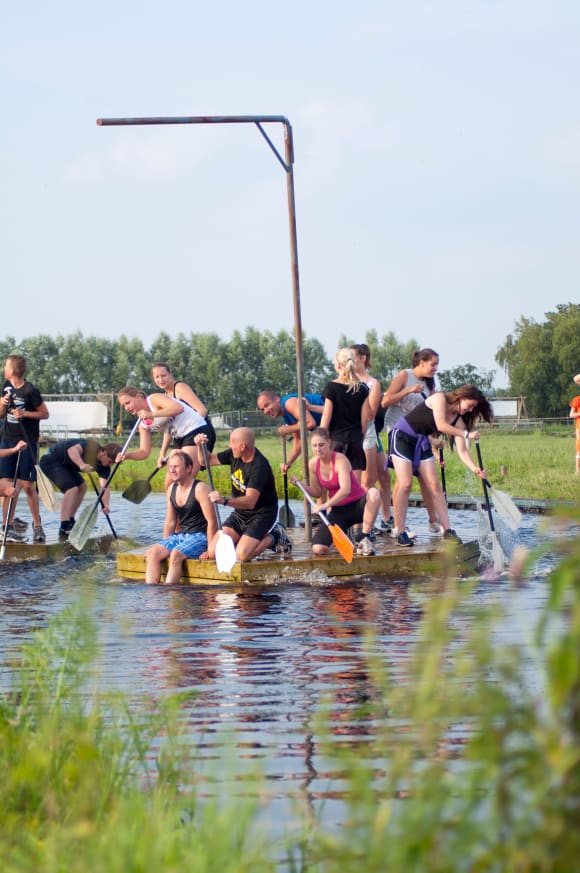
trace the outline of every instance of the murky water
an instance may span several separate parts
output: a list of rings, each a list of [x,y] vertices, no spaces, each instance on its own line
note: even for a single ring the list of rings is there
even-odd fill
[[[395,676],[400,674],[411,651],[426,598],[437,596],[437,588],[428,581],[388,580],[366,577],[350,581],[284,582],[261,588],[228,589],[220,586],[151,587],[118,579],[114,558],[71,558],[50,566],[0,566],[0,654],[3,665],[0,687],[5,688],[10,681],[9,658],[33,629],[44,626],[50,617],[85,594],[100,629],[102,647],[99,668],[103,685],[138,695],[145,692],[155,695],[178,689],[194,690],[198,695],[190,710],[191,742],[210,768],[219,772],[225,734],[237,734],[234,768],[238,778],[258,765],[266,774],[273,804],[301,795],[312,801],[330,794],[340,796],[341,780],[321,755],[311,721],[323,696],[332,699],[330,726],[335,742],[361,741],[373,731],[373,725],[355,715],[356,707],[370,694],[363,656],[364,630],[370,627],[376,635],[374,645]],[[502,603],[506,617],[500,632],[503,641],[519,639],[537,615],[546,593],[542,571],[515,594],[507,580],[479,580],[472,603]],[[151,543],[160,535],[164,512],[163,497],[152,494],[139,507],[115,497],[113,519],[117,532]],[[452,512],[452,524],[464,538],[477,536],[477,514],[469,511]],[[517,539],[529,545],[536,543],[538,518],[528,514]],[[425,527],[425,512],[411,509],[409,523],[418,531]],[[470,622],[468,609],[456,621]],[[302,505],[293,504],[298,519]]]

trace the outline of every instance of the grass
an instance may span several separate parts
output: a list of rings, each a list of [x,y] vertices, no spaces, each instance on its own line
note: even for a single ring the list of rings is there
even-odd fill
[[[580,493],[580,478],[575,475],[575,444],[572,430],[563,428],[559,431],[508,432],[492,429],[483,432],[480,445],[489,480],[495,486],[517,498],[544,500],[578,500]],[[455,453],[448,450],[446,454],[446,482],[448,494],[481,493],[481,485],[466,469]],[[145,479],[154,467],[156,454],[155,448],[147,462],[125,462],[114,478],[114,488],[121,491],[134,480]],[[279,471],[282,460],[282,450],[279,438],[267,433],[257,435],[257,446],[269,460],[276,476],[278,495],[283,497],[283,482]],[[229,493],[228,475],[226,470],[218,467],[212,470],[216,487],[224,493]],[[153,479],[151,484],[154,491],[162,492],[164,477],[162,473]],[[227,449],[227,435],[219,434],[215,450]],[[302,499],[299,490],[290,484],[289,494],[292,499]],[[302,463],[300,458],[292,468],[296,476],[302,477]],[[502,476],[503,466],[507,467],[507,476]],[[475,447],[472,445],[472,457],[476,460]]]
[[[408,661],[406,675],[392,676],[376,640],[367,639],[367,670],[372,690],[358,716],[375,727],[360,744],[336,743],[331,703],[322,701],[311,732],[321,758],[330,772],[340,772],[347,810],[338,827],[324,822],[323,808],[296,809],[283,838],[268,838],[268,815],[266,783],[258,775],[235,794],[218,788],[228,784],[227,754],[220,762],[212,797],[197,776],[196,748],[181,742],[182,717],[193,702],[185,696],[137,700],[100,693],[93,684],[97,634],[80,607],[65,611],[28,643],[6,673],[0,704],[0,855],[3,873],[152,873],[191,870],[201,873],[259,873],[280,870],[299,873],[446,873],[452,871],[518,871],[522,873],[567,873],[578,868],[580,837],[577,818],[580,795],[580,540],[569,534],[580,518],[572,509],[551,532],[551,547],[559,556],[559,565],[546,582],[548,590],[539,620],[520,644],[503,645],[495,624],[503,618],[490,607],[477,608],[465,638],[457,639],[454,618],[474,590],[449,578],[445,589],[427,602],[416,646]],[[530,657],[535,658],[537,681],[530,682]],[[527,570],[542,553],[530,557]],[[514,584],[526,585],[523,575]]]

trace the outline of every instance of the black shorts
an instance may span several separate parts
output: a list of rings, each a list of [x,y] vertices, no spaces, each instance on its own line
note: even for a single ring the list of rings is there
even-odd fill
[[[268,507],[252,513],[249,518],[235,510],[232,513],[223,524],[223,529],[230,528],[240,536],[247,536],[259,541],[269,532],[275,523],[277,515],[277,508],[272,509]]]
[[[332,440],[331,445],[332,450],[345,455],[351,464],[353,471],[362,471],[366,470],[366,458],[362,442],[360,443],[355,443]]]
[[[28,447],[17,453],[0,458],[0,478],[13,479],[16,469],[18,454],[20,454],[20,461],[18,471],[18,480],[25,481],[36,481],[36,474],[37,444],[31,443]],[[3,437],[0,443],[0,448],[12,448],[17,444],[20,438]]]
[[[39,465],[42,471],[59,489],[63,493],[73,488],[83,485],[84,480],[79,470],[63,464],[49,451],[41,458]]]
[[[212,424],[208,422],[208,424],[198,428],[183,437],[173,439],[171,446],[172,449],[181,449],[185,446],[191,446],[195,445],[195,436],[201,433],[206,434],[208,440],[207,445],[208,451],[211,452],[215,444],[216,438],[216,434]]]
[[[357,501],[341,506],[333,507],[327,517],[330,523],[338,525],[346,533],[351,526],[362,523],[366,502],[366,496],[361,496]],[[312,540],[312,544],[330,546],[332,543],[332,536],[326,524],[322,523],[317,528]]]

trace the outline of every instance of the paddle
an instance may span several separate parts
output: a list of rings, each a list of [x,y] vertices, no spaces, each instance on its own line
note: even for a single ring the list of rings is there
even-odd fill
[[[214,503],[214,507],[218,529],[218,535],[216,543],[215,556],[215,560],[218,571],[229,574],[237,560],[235,546],[232,539],[222,529],[221,521],[217,505]],[[211,469],[206,443],[201,443],[204,462],[207,472],[209,485],[211,490],[215,491]]]
[[[447,505],[447,500],[446,481],[444,465],[444,456],[443,449],[441,446],[439,449],[439,453],[440,471],[442,490],[446,505]]]
[[[352,563],[354,554],[354,545],[345,532],[337,525],[330,522],[324,512],[320,511],[317,513],[329,529],[334,546],[347,563]],[[315,502],[305,489],[303,485],[296,479],[295,484],[299,487],[305,497],[312,507],[316,506]]]
[[[104,504],[100,493],[98,488],[93,479],[92,475],[89,472],[88,477],[94,490],[97,495],[98,500],[104,511]],[[110,528],[111,532],[115,539],[118,539],[118,535],[117,535],[111,520],[108,513],[104,512],[107,521]]]
[[[2,540],[2,545],[0,549],[0,560],[4,560],[6,548],[6,542],[10,520],[16,492],[14,490],[12,495],[9,499],[8,509],[4,526]],[[18,450],[13,482],[13,489],[15,489],[18,477],[21,457],[21,450]]]
[[[161,468],[157,466],[151,473],[146,480],[138,480],[130,484],[121,495],[121,497],[135,504],[140,504],[152,490],[150,483],[154,476],[158,473]]]
[[[498,571],[502,571],[508,563],[507,558],[499,542],[494,524],[488,489],[488,483],[486,479],[482,479],[483,488],[486,506],[490,525],[492,545],[492,556],[494,569]],[[479,465],[482,470],[484,469],[482,459],[480,447],[478,441],[476,441],[476,447]]]
[[[117,461],[113,467],[104,485],[98,493],[96,502],[92,505],[85,508],[73,528],[69,536],[68,540],[77,551],[81,551],[88,539],[92,528],[95,522],[98,511],[99,504],[104,493],[109,486],[121,462]],[[120,453],[124,455],[128,446],[142,421],[138,417]]]
[[[278,519],[279,522],[288,528],[292,528],[296,527],[295,515],[289,506],[288,487],[288,476],[286,471],[283,476],[284,492],[284,506],[280,508]],[[285,467],[287,461],[286,442],[286,438],[282,437],[283,462]]]
[[[58,500],[52,483],[48,477],[43,471],[39,464],[35,463],[35,467],[37,479],[37,485],[39,496],[47,510],[53,512],[58,511]],[[19,424],[22,437],[27,444],[27,446],[32,455],[34,461],[36,462],[36,454],[29,441],[23,425],[19,420]]]
[[[496,488],[486,479],[486,484],[492,496],[494,505],[498,513],[506,522],[511,529],[516,530],[521,524],[522,518],[521,513],[511,497],[505,492],[501,491]],[[477,442],[476,446],[480,466],[482,466],[479,442]]]

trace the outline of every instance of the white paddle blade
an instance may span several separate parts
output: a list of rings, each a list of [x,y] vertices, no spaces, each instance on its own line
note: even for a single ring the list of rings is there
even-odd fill
[[[500,544],[496,533],[492,532],[491,536],[492,538],[492,557],[494,570],[498,572],[505,570],[509,563],[505,554]]]
[[[44,506],[48,511],[53,512],[58,511],[59,506],[56,494],[53,485],[46,475],[39,466],[36,466],[37,480],[37,484],[39,496]]]
[[[492,495],[494,504],[498,514],[504,518],[506,522],[513,530],[517,530],[521,524],[522,518],[521,512],[515,504],[512,498],[505,492],[499,490],[492,486]]]
[[[229,574],[237,560],[235,546],[231,537],[219,530],[215,554],[216,566],[219,572]]]

